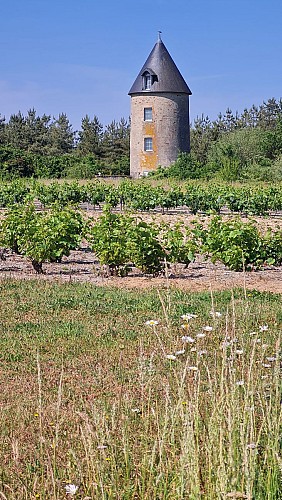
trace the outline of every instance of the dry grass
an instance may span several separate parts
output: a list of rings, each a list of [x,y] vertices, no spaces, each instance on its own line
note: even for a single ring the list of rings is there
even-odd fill
[[[281,314],[279,296],[268,294],[233,292],[191,294],[169,289],[145,292],[105,289],[85,284],[53,284],[46,282],[25,282],[8,280],[1,283],[1,397],[0,401],[1,437],[1,466],[0,499],[62,499],[67,497],[65,486],[71,483],[79,487],[73,497],[83,499],[217,499],[238,498],[278,500],[281,496],[281,460],[279,456],[279,437],[281,418],[279,369]],[[180,319],[184,313],[195,313],[198,317],[190,320]],[[183,335],[193,338],[195,342],[182,341]],[[157,325],[145,325],[146,320],[158,321]],[[210,311],[220,311],[222,316],[211,315]],[[205,331],[204,326],[211,326],[213,330]],[[184,354],[174,354],[184,349]],[[168,360],[167,355],[177,356]]]

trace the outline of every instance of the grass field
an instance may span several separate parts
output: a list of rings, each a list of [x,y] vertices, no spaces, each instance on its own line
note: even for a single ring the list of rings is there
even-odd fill
[[[211,293],[189,293],[164,287],[160,290],[140,291],[96,287],[89,284],[2,280],[0,284],[1,294],[0,376],[1,380],[0,411],[1,426],[0,447],[0,498],[17,500],[26,499],[146,499],[157,500],[242,498],[260,500],[282,499],[281,471],[282,465],[279,444],[281,433],[281,379],[279,374],[280,338],[282,320],[281,295],[240,290]],[[194,318],[180,316],[194,314]]]

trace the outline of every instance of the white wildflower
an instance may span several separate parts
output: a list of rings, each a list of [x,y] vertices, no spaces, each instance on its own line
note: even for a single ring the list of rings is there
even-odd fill
[[[183,341],[181,342],[190,343],[194,343],[195,341],[196,340],[189,336],[182,336],[181,340]]]
[[[199,333],[195,336],[198,338],[205,338],[206,336],[206,334],[204,333]]]
[[[236,383],[237,386],[243,386],[244,385],[244,381],[242,380],[238,381]]]
[[[176,351],[175,354],[176,356],[181,355],[185,353],[185,349],[181,349],[183,350]]]
[[[166,359],[171,360],[175,360],[178,358],[176,356],[172,354],[168,354],[167,356],[166,354]]]
[[[238,355],[239,355],[243,354],[243,350],[242,349],[238,349],[234,352]]]
[[[149,320],[145,322],[145,325],[150,326],[155,326],[159,324],[159,322],[155,320]]]
[[[268,329],[268,325],[266,324],[264,325],[259,326],[259,330],[262,332],[269,330]]]
[[[222,315],[223,314],[218,311],[210,311],[210,315],[215,318],[218,318],[222,316]]]
[[[133,408],[131,409],[132,413],[139,413],[142,411],[138,408]]]
[[[188,321],[194,318],[197,318],[198,316],[194,314],[190,313],[188,313],[183,315],[182,314],[181,319],[185,320],[183,321]]]
[[[208,326],[204,326],[203,329],[205,331],[209,332],[213,330],[213,327],[206,325]]]
[[[198,369],[198,367],[196,366],[189,366],[188,369],[192,371],[197,371]]]
[[[75,495],[78,489],[78,486],[77,486],[73,484],[69,484],[65,486],[66,494],[68,494],[72,496]]]
[[[257,335],[257,332],[253,331],[252,333],[251,331],[249,335],[252,336]]]
[[[266,357],[266,360],[270,362],[275,362],[276,361],[276,357],[274,356],[268,356],[270,357]]]
[[[198,350],[198,355],[201,356],[205,355],[206,353],[207,355],[207,350],[200,350],[199,352]]]
[[[271,368],[271,364],[267,363],[262,363],[262,367],[267,368]]]

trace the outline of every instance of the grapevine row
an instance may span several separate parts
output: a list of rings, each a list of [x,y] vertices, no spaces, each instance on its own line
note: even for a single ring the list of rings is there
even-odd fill
[[[131,266],[135,266],[145,273],[156,274],[175,264],[183,264],[187,267],[198,252],[203,254],[214,262],[221,261],[229,268],[236,271],[257,269],[265,264],[282,265],[282,230],[269,230],[262,235],[253,221],[243,222],[239,217],[225,221],[219,216],[212,217],[207,228],[196,222],[189,227],[180,221],[173,226],[166,223],[148,223],[138,217],[114,213],[106,206],[102,215],[97,219],[84,217],[82,211],[67,207],[62,208],[58,205],[49,210],[39,212],[35,210],[34,203],[24,205],[20,205],[9,209],[0,226],[0,247],[2,247],[2,258],[5,258],[5,249],[9,249],[28,258],[37,273],[43,273],[43,262],[60,262],[63,256],[68,256],[71,250],[78,249],[83,237],[87,240],[89,247],[97,257],[101,266],[107,265],[110,274],[126,275]]]
[[[227,208],[230,212],[257,215],[265,215],[282,211],[282,185],[272,186],[255,186],[245,185],[237,186],[220,183],[207,184],[189,183],[182,185],[177,185],[167,188],[160,186],[152,186],[148,181],[136,182],[126,180],[117,185],[113,185],[102,181],[90,182],[82,186],[75,182],[69,183],[62,183],[54,182],[48,185],[34,181],[27,185],[22,181],[15,181],[9,184],[0,184],[0,207],[4,208],[18,204],[36,200],[44,207],[48,207],[55,203],[59,203],[62,207],[70,204],[75,205],[86,203],[99,208],[105,203],[113,208],[129,209],[133,211],[148,211],[158,209],[167,210],[182,207],[194,214],[199,212],[206,213],[214,212],[219,213]]]

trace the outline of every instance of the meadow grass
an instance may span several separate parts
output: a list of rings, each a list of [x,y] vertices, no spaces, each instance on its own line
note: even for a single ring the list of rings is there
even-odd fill
[[[0,447],[0,498],[17,500],[22,499],[147,499],[156,500],[245,498],[259,500],[277,500],[282,497],[281,474],[282,465],[279,444],[281,433],[281,380],[279,375],[280,335],[282,320],[281,295],[237,290],[212,293],[187,293],[174,289],[143,291],[95,287],[89,284],[5,280],[0,282],[1,296],[0,374],[1,382],[0,413],[1,424]]]

